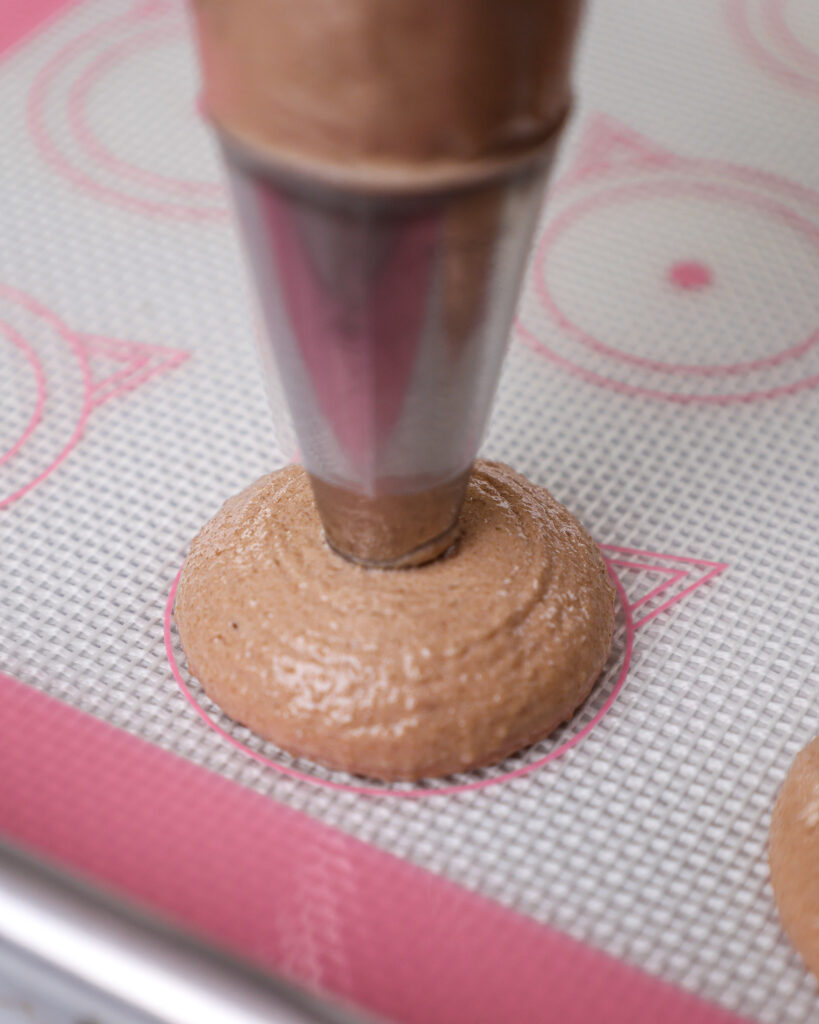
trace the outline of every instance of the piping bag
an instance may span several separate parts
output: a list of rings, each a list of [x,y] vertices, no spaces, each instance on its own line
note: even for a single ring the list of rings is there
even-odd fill
[[[472,465],[488,421],[548,174],[570,104],[569,78],[581,0],[193,0],[206,111],[218,138],[264,329],[260,334],[262,362],[274,388],[283,392],[328,542],[339,554],[365,565],[387,568],[421,564],[445,552],[457,538],[459,514]]]

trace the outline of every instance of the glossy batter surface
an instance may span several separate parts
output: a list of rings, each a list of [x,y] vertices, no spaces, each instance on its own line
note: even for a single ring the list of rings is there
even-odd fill
[[[387,780],[445,775],[492,763],[548,735],[586,699],[607,658],[613,633],[614,591],[598,549],[579,523],[545,491],[501,463],[477,462],[461,515],[462,536],[448,556],[416,569],[368,570],[337,556],[325,542],[306,473],[292,466],[263,478],[227,502],[195,539],[177,589],[176,620],[190,670],[228,715],[289,752],[338,769]]]
[[[810,970],[819,978],[819,736],[798,754],[784,782],[772,816],[769,853],[771,880],[783,927]]]

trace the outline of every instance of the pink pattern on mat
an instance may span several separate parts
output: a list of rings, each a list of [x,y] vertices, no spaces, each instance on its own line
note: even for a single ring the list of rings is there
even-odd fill
[[[724,0],[725,17],[730,30],[739,44],[760,68],[783,83],[796,90],[814,97],[819,95],[819,56],[795,36],[787,21],[785,0]],[[759,11],[759,23],[755,32],[752,22],[751,7]]]
[[[589,722],[566,740],[535,761],[498,775],[469,782],[436,787],[422,787],[407,789],[368,785],[353,785],[310,774],[282,763],[250,747],[217,723],[197,700],[184,678],[174,651],[172,630],[173,608],[181,568],[174,580],[166,604],[164,622],[165,647],[171,672],[186,699],[199,717],[228,743],[254,760],[285,775],[327,788],[359,795],[416,799],[435,796],[445,796],[483,789],[524,776],[555,760],[582,741],[601,721],[610,710],[620,694],[625,683],[630,665],[636,629],[645,624],[727,568],[727,564],[608,545],[602,547],[624,616],[626,632],[623,659],[618,676],[605,702]],[[612,569],[614,565],[669,576],[636,602],[629,601],[621,580]],[[647,604],[676,584],[692,576],[696,568],[701,571],[685,588],[674,594],[635,622],[632,611]],[[670,561],[687,565],[686,569],[655,564]],[[624,554],[641,558],[641,562],[625,559]]]
[[[641,171],[682,170],[687,172],[712,173],[721,178],[728,178],[790,197],[792,201],[812,210],[819,217],[819,191],[767,171],[718,159],[702,159],[686,157],[667,150],[610,115],[597,114],[591,116],[576,144],[575,157],[562,175],[550,188],[549,195],[562,195],[573,188],[584,179],[607,175],[620,179]]]
[[[646,604],[681,581],[691,578],[691,582],[634,623],[635,631],[662,613],[728,568],[726,563],[612,545],[601,545],[609,564],[639,570],[671,575],[671,579],[665,580],[645,595],[630,605],[632,611]],[[682,564],[688,567],[682,570],[676,566],[663,566],[663,562]],[[647,559],[655,560],[662,564],[647,563]],[[638,563],[631,558],[639,558]]]
[[[552,362],[589,383],[626,395],[663,400],[685,405],[694,404],[726,405],[738,402],[743,403],[770,399],[792,395],[819,385],[819,374],[812,375],[797,382],[772,388],[753,391],[734,396],[718,394],[708,395],[686,394],[659,390],[612,379],[594,371],[581,367],[555,352],[544,343],[518,319],[515,324],[515,329],[534,351],[544,355]]]
[[[650,571],[668,575],[672,578],[662,581],[646,594],[631,604],[632,611],[651,600],[688,575],[685,571],[634,562],[623,559],[609,559],[610,563],[629,569],[640,571]]]
[[[24,0],[24,2],[7,2],[0,13],[0,56],[5,56],[30,35],[69,8],[76,5],[79,0]]]
[[[29,132],[42,157],[53,169],[79,189],[99,200],[141,213],[197,222],[224,221],[229,214],[221,186],[217,183],[176,180],[127,163],[107,151],[92,135],[86,124],[82,107],[99,76],[120,60],[141,48],[184,32],[184,26],[176,21],[182,7],[160,0],[146,0],[137,3],[126,13],[96,24],[59,48],[38,72],[28,96],[27,117]],[[49,100],[62,95],[61,91],[55,92],[57,77],[74,63],[91,60],[68,91],[65,112],[67,123],[75,143],[91,160],[90,166],[101,168],[109,177],[96,177],[70,153],[49,126],[47,115]],[[128,182],[154,187],[154,194],[142,195],[127,191]],[[214,205],[197,205],[196,199],[204,196],[214,198]],[[98,47],[104,47],[101,55],[95,53]],[[191,120],[197,119],[191,108]]]
[[[92,335],[81,335],[80,340],[87,360],[99,355],[123,365],[119,369],[99,377],[92,371],[89,398],[89,408],[94,409],[106,402],[135,389],[157,374],[179,366],[189,358],[189,352]]]
[[[36,439],[52,400],[58,401],[61,381],[47,381],[42,361],[36,352],[30,339],[24,339],[4,320],[0,320],[0,336],[4,335],[17,346],[24,342],[24,351],[34,366],[37,389],[34,412],[24,433],[0,459],[0,510],[23,496],[50,475],[74,449],[81,438],[91,413],[102,404],[139,386],[155,375],[179,365],[188,358],[188,352],[145,344],[81,334],[73,331],[39,301],[9,286],[0,284],[0,311],[4,302],[21,308],[46,330],[51,344],[65,348],[65,359],[73,362],[75,371],[82,383],[83,395],[76,420],[71,424],[59,448],[43,468],[37,470],[22,484],[5,494],[2,486],[4,466],[16,465],[17,460],[26,455],[26,442]],[[98,373],[94,364],[99,357],[116,364],[116,369]]]
[[[587,382],[621,393],[684,404],[730,404],[791,395],[819,384],[814,358],[819,345],[819,323],[809,329],[804,336],[767,355],[740,361],[698,364],[653,359],[623,350],[585,330],[565,313],[552,293],[545,264],[555,241],[591,210],[655,199],[689,197],[723,206],[727,202],[757,211],[783,225],[819,257],[819,193],[765,172],[717,161],[688,159],[671,153],[607,116],[592,117],[576,145],[576,155],[567,171],[551,190],[552,214],[537,245],[533,269],[535,290],[545,311],[565,339],[580,347],[577,359],[570,347],[562,351],[527,324],[525,311],[517,318],[516,329],[534,350]],[[677,283],[698,293],[716,277],[711,267],[687,256],[671,266]],[[629,366],[644,373],[644,378],[629,379]],[[658,268],[657,281],[668,280],[668,269]],[[696,378],[718,382],[710,387],[696,382]],[[582,349],[589,350],[596,359],[583,358]],[[772,375],[779,369],[786,377]]]
[[[720,183],[667,181],[648,182],[644,181],[609,189],[605,193],[577,202],[552,222],[541,237],[535,260],[535,284],[543,304],[561,328],[576,337],[581,343],[598,352],[648,369],[670,374],[696,374],[706,376],[735,375],[777,366],[787,360],[798,358],[819,344],[819,327],[804,339],[766,357],[736,363],[699,365],[652,360],[616,349],[587,334],[562,313],[547,287],[544,263],[549,248],[560,235],[591,209],[657,197],[674,197],[682,195],[714,200],[719,203],[732,202],[752,205],[779,219],[809,242],[819,254],[819,227],[795,213],[786,206],[752,194],[744,189]]]
[[[710,286],[713,282],[713,273],[707,265],[697,260],[682,260],[674,263],[668,270],[668,280],[676,287],[684,291],[697,291]]]
[[[777,39],[783,48],[790,51],[795,61],[800,62],[804,68],[811,70],[816,77],[816,81],[819,85],[819,53],[805,45],[803,41],[796,36],[788,20],[786,12],[789,0],[767,0],[764,10],[766,23],[773,37]]]
[[[577,142],[571,165],[550,188],[550,195],[561,194],[588,178],[625,172],[671,169],[677,161],[675,155],[660,148],[628,127],[605,115],[599,115],[592,118]]]
[[[68,98],[67,110],[70,126],[77,140],[91,158],[122,176],[157,187],[184,194],[198,193],[224,199],[224,189],[219,182],[181,180],[131,164],[110,151],[94,134],[88,122],[87,108],[91,93],[106,73],[124,59],[152,44],[184,38],[185,30],[183,25],[173,26],[163,25],[153,32],[133,37],[127,37],[104,51],[91,62],[71,86]],[[194,111],[197,117],[202,116],[194,105]]]
[[[36,393],[32,412],[27,423],[19,436],[6,451],[0,454],[0,466],[11,459],[22,447],[34,432],[42,418],[47,392],[45,374],[40,360],[36,352],[23,336],[11,325],[0,320],[0,334],[4,334],[11,343],[20,350],[32,369],[36,386]]]
[[[3,786],[0,790],[0,831],[14,841],[138,902],[252,961],[404,1024],[490,1024],[554,1019],[568,1024],[742,1024],[737,1017],[551,929],[222,778],[50,698],[1,674]]]

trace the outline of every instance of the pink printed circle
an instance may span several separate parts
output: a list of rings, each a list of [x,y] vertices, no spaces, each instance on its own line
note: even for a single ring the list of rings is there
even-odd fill
[[[21,431],[4,452],[0,452],[0,466],[7,462],[19,451],[34,432],[42,418],[46,397],[46,386],[45,373],[41,361],[36,352],[25,338],[11,325],[0,319],[0,333],[15,347],[19,350],[30,367],[35,389],[31,412]]]
[[[214,181],[200,180],[185,172],[169,173],[142,164],[142,152],[166,159],[170,144],[177,147],[173,152],[184,162],[191,147],[181,148],[182,132],[190,130],[207,138],[192,96],[170,93],[168,103],[156,103],[141,111],[133,106],[151,95],[144,86],[154,83],[149,71],[134,75],[131,62],[140,56],[155,60],[165,46],[181,44],[186,35],[181,6],[151,2],[137,5],[127,13],[96,24],[60,48],[37,73],[28,97],[27,121],[34,144],[49,166],[74,186],[101,201],[144,214],[196,221],[222,221],[228,214],[224,193],[213,166]],[[129,157],[104,138],[90,115],[95,106],[108,117],[108,124],[133,151]],[[133,89],[111,89],[123,68],[135,79]],[[192,134],[188,142],[200,142]]]
[[[793,0],[768,0],[766,10],[766,20],[773,34],[790,53],[795,61],[802,64],[804,68],[812,71],[819,83],[819,52],[805,45],[804,39],[799,38],[792,26],[788,14],[788,8],[793,9],[794,4]],[[819,37],[819,18],[817,18],[817,37]],[[815,12],[815,3],[812,8]]]
[[[171,672],[185,699],[205,724],[231,745],[255,761],[286,776],[326,788],[359,795],[386,797],[417,798],[456,794],[483,789],[525,776],[560,757],[583,740],[606,716],[622,691],[630,666],[635,628],[632,613],[621,581],[607,560],[608,570],[617,593],[622,621],[621,663],[614,676],[614,668],[604,669],[603,677],[614,679],[602,704],[588,721],[570,737],[530,763],[506,770],[498,767],[470,774],[481,777],[465,782],[437,784],[432,779],[428,786],[401,787],[340,781],[344,773],[328,772],[333,778],[301,770],[254,749],[229,730],[249,732],[217,711],[227,724],[221,725],[198,699],[180,669],[174,647],[173,626],[173,609],[181,568],[173,581],[166,604],[164,619],[165,648]],[[601,684],[599,680],[584,707],[601,695]],[[530,749],[531,754],[549,743],[548,739]],[[575,713],[574,723],[584,714],[582,708]]]
[[[605,207],[644,203],[646,199],[691,196],[714,203],[718,210],[729,204],[752,207],[777,220],[809,244],[816,254],[819,266],[819,228],[783,203],[733,184],[682,180],[659,180],[616,186],[575,202],[554,219],[541,238],[535,258],[535,283],[540,300],[551,317],[563,331],[593,352],[648,370],[668,374],[682,374],[714,377],[744,374],[776,367],[788,360],[799,358],[819,344],[819,327],[804,338],[764,357],[731,363],[699,364],[672,362],[648,358],[619,348],[587,332],[564,312],[552,293],[548,279],[548,258],[556,242],[592,211]],[[714,278],[714,272],[702,263],[684,260],[672,265],[672,282],[682,288],[700,290]]]
[[[8,286],[0,284],[0,318],[5,336],[23,351],[34,373],[36,392],[34,410],[25,429],[0,462],[0,509],[7,507],[40,483],[64,460],[82,435],[90,410],[91,375],[80,339],[48,309],[32,298]]]
[[[183,39],[185,34],[182,26],[162,26],[135,37],[127,37],[101,52],[75,81],[69,92],[68,115],[72,131],[80,146],[92,160],[122,176],[171,193],[188,194],[198,193],[207,196],[221,198],[224,191],[220,183],[172,177],[140,166],[114,153],[97,135],[89,122],[89,104],[95,91],[104,89],[106,75],[135,55],[168,43],[175,43]],[[201,118],[195,97],[193,104],[194,117]]]
[[[768,74],[794,89],[815,96],[819,95],[819,52],[808,46],[792,26],[792,18],[793,0],[725,0],[725,10],[727,21],[737,41],[756,64]],[[814,4],[811,13],[817,20],[817,38],[819,38],[819,15]]]
[[[667,401],[677,404],[727,405],[774,399],[797,394],[819,386],[819,373],[808,376],[794,382],[745,392],[708,394],[685,393],[644,386],[604,375],[573,362],[561,355],[537,336],[518,318],[515,322],[514,327],[526,344],[534,351],[544,356],[556,365],[591,384],[628,396]]]

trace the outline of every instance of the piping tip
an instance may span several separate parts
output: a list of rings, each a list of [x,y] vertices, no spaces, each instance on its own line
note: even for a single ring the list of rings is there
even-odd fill
[[[438,558],[454,545],[459,535],[459,515],[470,473],[469,469],[451,481],[399,494],[384,493],[374,496],[364,496],[357,492],[342,488],[311,476],[311,484],[328,543],[336,552],[353,561],[371,568],[406,568],[420,565]]]
[[[499,376],[547,176],[560,128],[548,140],[528,152],[437,179],[395,174],[382,182],[331,167],[299,166],[219,132],[228,177],[265,331],[259,345],[271,392],[284,395],[329,545],[345,558],[383,569],[417,565],[442,555],[457,539],[458,519],[472,465],[485,430]]]

